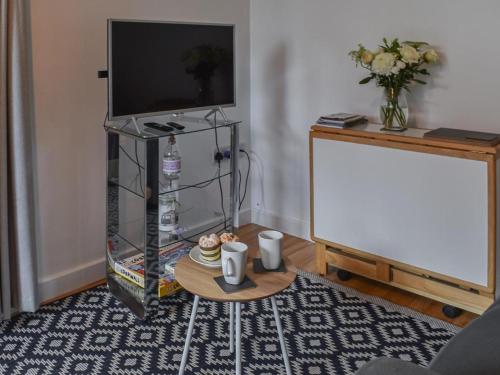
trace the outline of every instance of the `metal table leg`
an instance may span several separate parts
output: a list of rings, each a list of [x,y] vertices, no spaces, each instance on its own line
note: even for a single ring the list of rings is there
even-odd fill
[[[287,375],[292,375],[288,356],[284,338],[279,314],[276,302],[274,295],[271,299],[276,325],[278,331],[281,348],[284,362]]]
[[[199,301],[200,297],[195,294],[194,301],[191,316],[189,324],[183,352],[181,363],[179,370],[179,375],[183,375],[187,361],[189,352],[190,343],[192,338],[192,334],[196,317]]]
[[[229,337],[230,343],[230,353],[234,353],[234,305],[235,303],[234,302],[230,302],[230,324],[229,331],[230,339]]]
[[[240,301],[235,303],[236,311],[236,335],[235,339],[236,347],[236,375],[241,375],[241,305]]]

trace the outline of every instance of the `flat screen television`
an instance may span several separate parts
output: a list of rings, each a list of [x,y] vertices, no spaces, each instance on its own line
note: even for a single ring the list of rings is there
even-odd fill
[[[234,25],[190,23],[158,22],[123,20],[108,20],[108,110],[110,119],[150,116],[170,113],[191,111],[231,106],[235,106],[235,74]]]

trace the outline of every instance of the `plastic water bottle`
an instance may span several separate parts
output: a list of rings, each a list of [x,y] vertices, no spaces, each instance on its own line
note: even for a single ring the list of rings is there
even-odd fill
[[[168,143],[165,149],[163,157],[163,161],[162,170],[165,178],[170,179],[178,179],[180,175],[181,171],[181,159],[176,143],[176,139],[174,135],[171,135],[168,140]]]
[[[169,194],[165,194],[159,196],[159,230],[168,233],[168,240],[177,239],[177,232],[179,224],[179,219],[178,212],[179,204],[176,199],[175,195]]]

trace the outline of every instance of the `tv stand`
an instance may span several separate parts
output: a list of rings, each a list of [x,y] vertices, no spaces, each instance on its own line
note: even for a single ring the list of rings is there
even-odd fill
[[[230,140],[229,145],[234,156],[239,144],[239,121],[206,121],[199,118],[187,116],[177,122],[185,126],[184,130],[175,129],[167,133],[139,125],[142,131],[138,133],[132,119],[126,119],[126,124],[110,121],[105,126],[107,137],[107,236],[106,248],[108,287],[111,293],[131,309],[134,314],[142,319],[156,314],[160,307],[159,299],[176,291],[180,287],[175,281],[164,279],[160,290],[159,279],[162,269],[159,263],[159,250],[182,242],[191,246],[197,243],[200,236],[225,231],[234,232],[239,225],[239,209],[238,158],[233,158],[220,166],[214,165],[211,158],[204,157],[205,153],[191,153],[192,148],[205,145],[207,152],[214,148],[208,142],[215,142],[216,131],[221,138]],[[184,162],[183,169],[176,183],[162,175],[163,150],[171,136],[175,136]],[[117,263],[137,255],[144,259],[144,275],[142,285],[121,276],[115,271]],[[160,231],[160,209],[165,198],[174,198],[186,208],[176,212],[177,229],[170,231]],[[212,198],[212,182],[220,183],[223,192],[220,201]]]
[[[229,122],[228,118],[221,106],[219,106],[209,111],[204,117],[207,120],[209,120],[209,117],[213,115],[215,117],[218,111],[220,113],[223,119],[226,123]]]
[[[184,116],[184,112],[175,112],[177,113],[172,113],[171,116],[173,118],[182,118]]]
[[[122,129],[129,125],[131,121],[134,126],[138,134],[139,133],[140,135],[141,131],[137,122],[137,118],[135,116],[131,116],[131,118],[126,120],[124,124],[121,128]]]

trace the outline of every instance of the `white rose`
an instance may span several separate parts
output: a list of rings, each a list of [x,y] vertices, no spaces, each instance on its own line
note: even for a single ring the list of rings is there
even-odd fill
[[[399,60],[397,60],[393,68],[391,69],[391,73],[395,75],[399,74],[400,70],[405,68],[406,66],[406,65],[403,61]]]
[[[425,51],[424,56],[423,54],[424,60],[428,63],[436,63],[439,61],[439,57],[436,51],[432,49],[428,49],[430,50]]]
[[[399,51],[402,57],[403,61],[410,64],[414,63],[418,63],[420,56],[419,52],[413,47],[409,45],[403,44]]]
[[[385,53],[385,52],[376,55],[372,63],[372,69],[374,73],[384,75],[391,75],[391,70],[394,66],[395,60],[396,60],[394,54],[390,53]]]
[[[362,62],[366,65],[369,65],[373,60],[374,56],[370,51],[364,50],[366,51],[363,51],[360,58]]]

